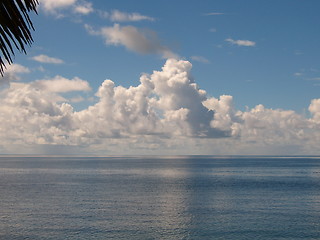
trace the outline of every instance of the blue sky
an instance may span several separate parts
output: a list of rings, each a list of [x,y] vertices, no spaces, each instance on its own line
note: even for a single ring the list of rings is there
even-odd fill
[[[57,148],[63,153],[72,153],[73,149],[87,154],[121,154],[122,149],[132,149],[127,153],[138,154],[306,154],[319,154],[320,150],[315,143],[319,137],[320,103],[319,99],[320,79],[320,47],[319,14],[320,2],[315,0],[251,1],[212,0],[190,1],[128,1],[40,0],[39,15],[31,15],[36,30],[33,34],[34,43],[27,51],[27,55],[17,53],[13,64],[1,81],[3,113],[10,110],[19,112],[21,118],[28,118],[23,112],[39,116],[32,124],[18,121],[16,116],[10,116],[10,129],[15,129],[10,134],[6,126],[1,126],[7,137],[2,142],[2,153],[16,153],[17,149],[24,149],[21,153],[52,153]],[[34,102],[32,110],[24,104],[27,100],[8,101],[9,96],[23,96],[16,91],[23,88],[29,88],[24,98],[33,99],[34,89],[42,91],[40,103]],[[106,79],[112,80],[115,93],[112,100],[101,100],[105,97],[97,93]],[[146,113],[145,129],[131,129],[127,125],[137,125],[135,121],[124,122],[124,119],[138,119]],[[95,123],[105,130],[94,132],[86,126],[88,117],[105,121]],[[138,92],[146,86],[138,80],[144,75],[154,87],[148,92]],[[72,108],[67,120],[58,124],[56,118],[63,118],[66,104]],[[101,113],[108,101],[119,107],[104,115]],[[28,134],[19,136],[19,126],[25,125],[25,132],[37,132],[31,141]],[[168,82],[178,81],[163,91],[164,83],[160,81],[165,75]],[[34,122],[43,122],[44,126],[38,129],[33,126]],[[186,86],[178,86],[183,80],[184,73],[187,77]],[[73,126],[75,132],[70,132],[63,124]],[[52,128],[52,123],[56,129],[49,133],[43,130]],[[132,103],[139,111],[132,114]],[[115,118],[119,110],[123,119]],[[181,129],[172,135],[172,129]],[[145,98],[136,100],[142,94]]]

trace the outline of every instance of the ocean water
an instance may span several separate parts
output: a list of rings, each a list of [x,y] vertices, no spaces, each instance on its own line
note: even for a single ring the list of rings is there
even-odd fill
[[[0,157],[0,239],[78,239],[234,239],[320,239],[320,157],[230,157],[186,156],[184,157],[117,157],[99,158],[77,157]]]

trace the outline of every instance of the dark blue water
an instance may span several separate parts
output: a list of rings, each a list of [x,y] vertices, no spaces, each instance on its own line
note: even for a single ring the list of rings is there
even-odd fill
[[[0,239],[176,239],[320,239],[320,158],[279,158],[231,157],[227,158],[211,157],[146,157],[92,158],[0,157]]]

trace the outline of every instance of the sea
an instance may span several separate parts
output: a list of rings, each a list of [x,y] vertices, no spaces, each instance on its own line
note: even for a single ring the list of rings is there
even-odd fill
[[[55,239],[87,240],[94,239],[193,239],[291,239],[320,239],[320,157],[314,156],[144,156],[93,157],[2,156],[0,160],[0,239],[9,240],[20,239],[40,240]]]

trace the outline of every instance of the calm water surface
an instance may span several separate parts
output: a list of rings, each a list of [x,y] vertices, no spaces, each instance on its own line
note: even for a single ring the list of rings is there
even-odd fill
[[[320,239],[320,157],[277,158],[231,157],[190,157],[128,157],[92,158],[70,157],[66,158],[32,157],[0,157],[0,239],[174,239]]]

